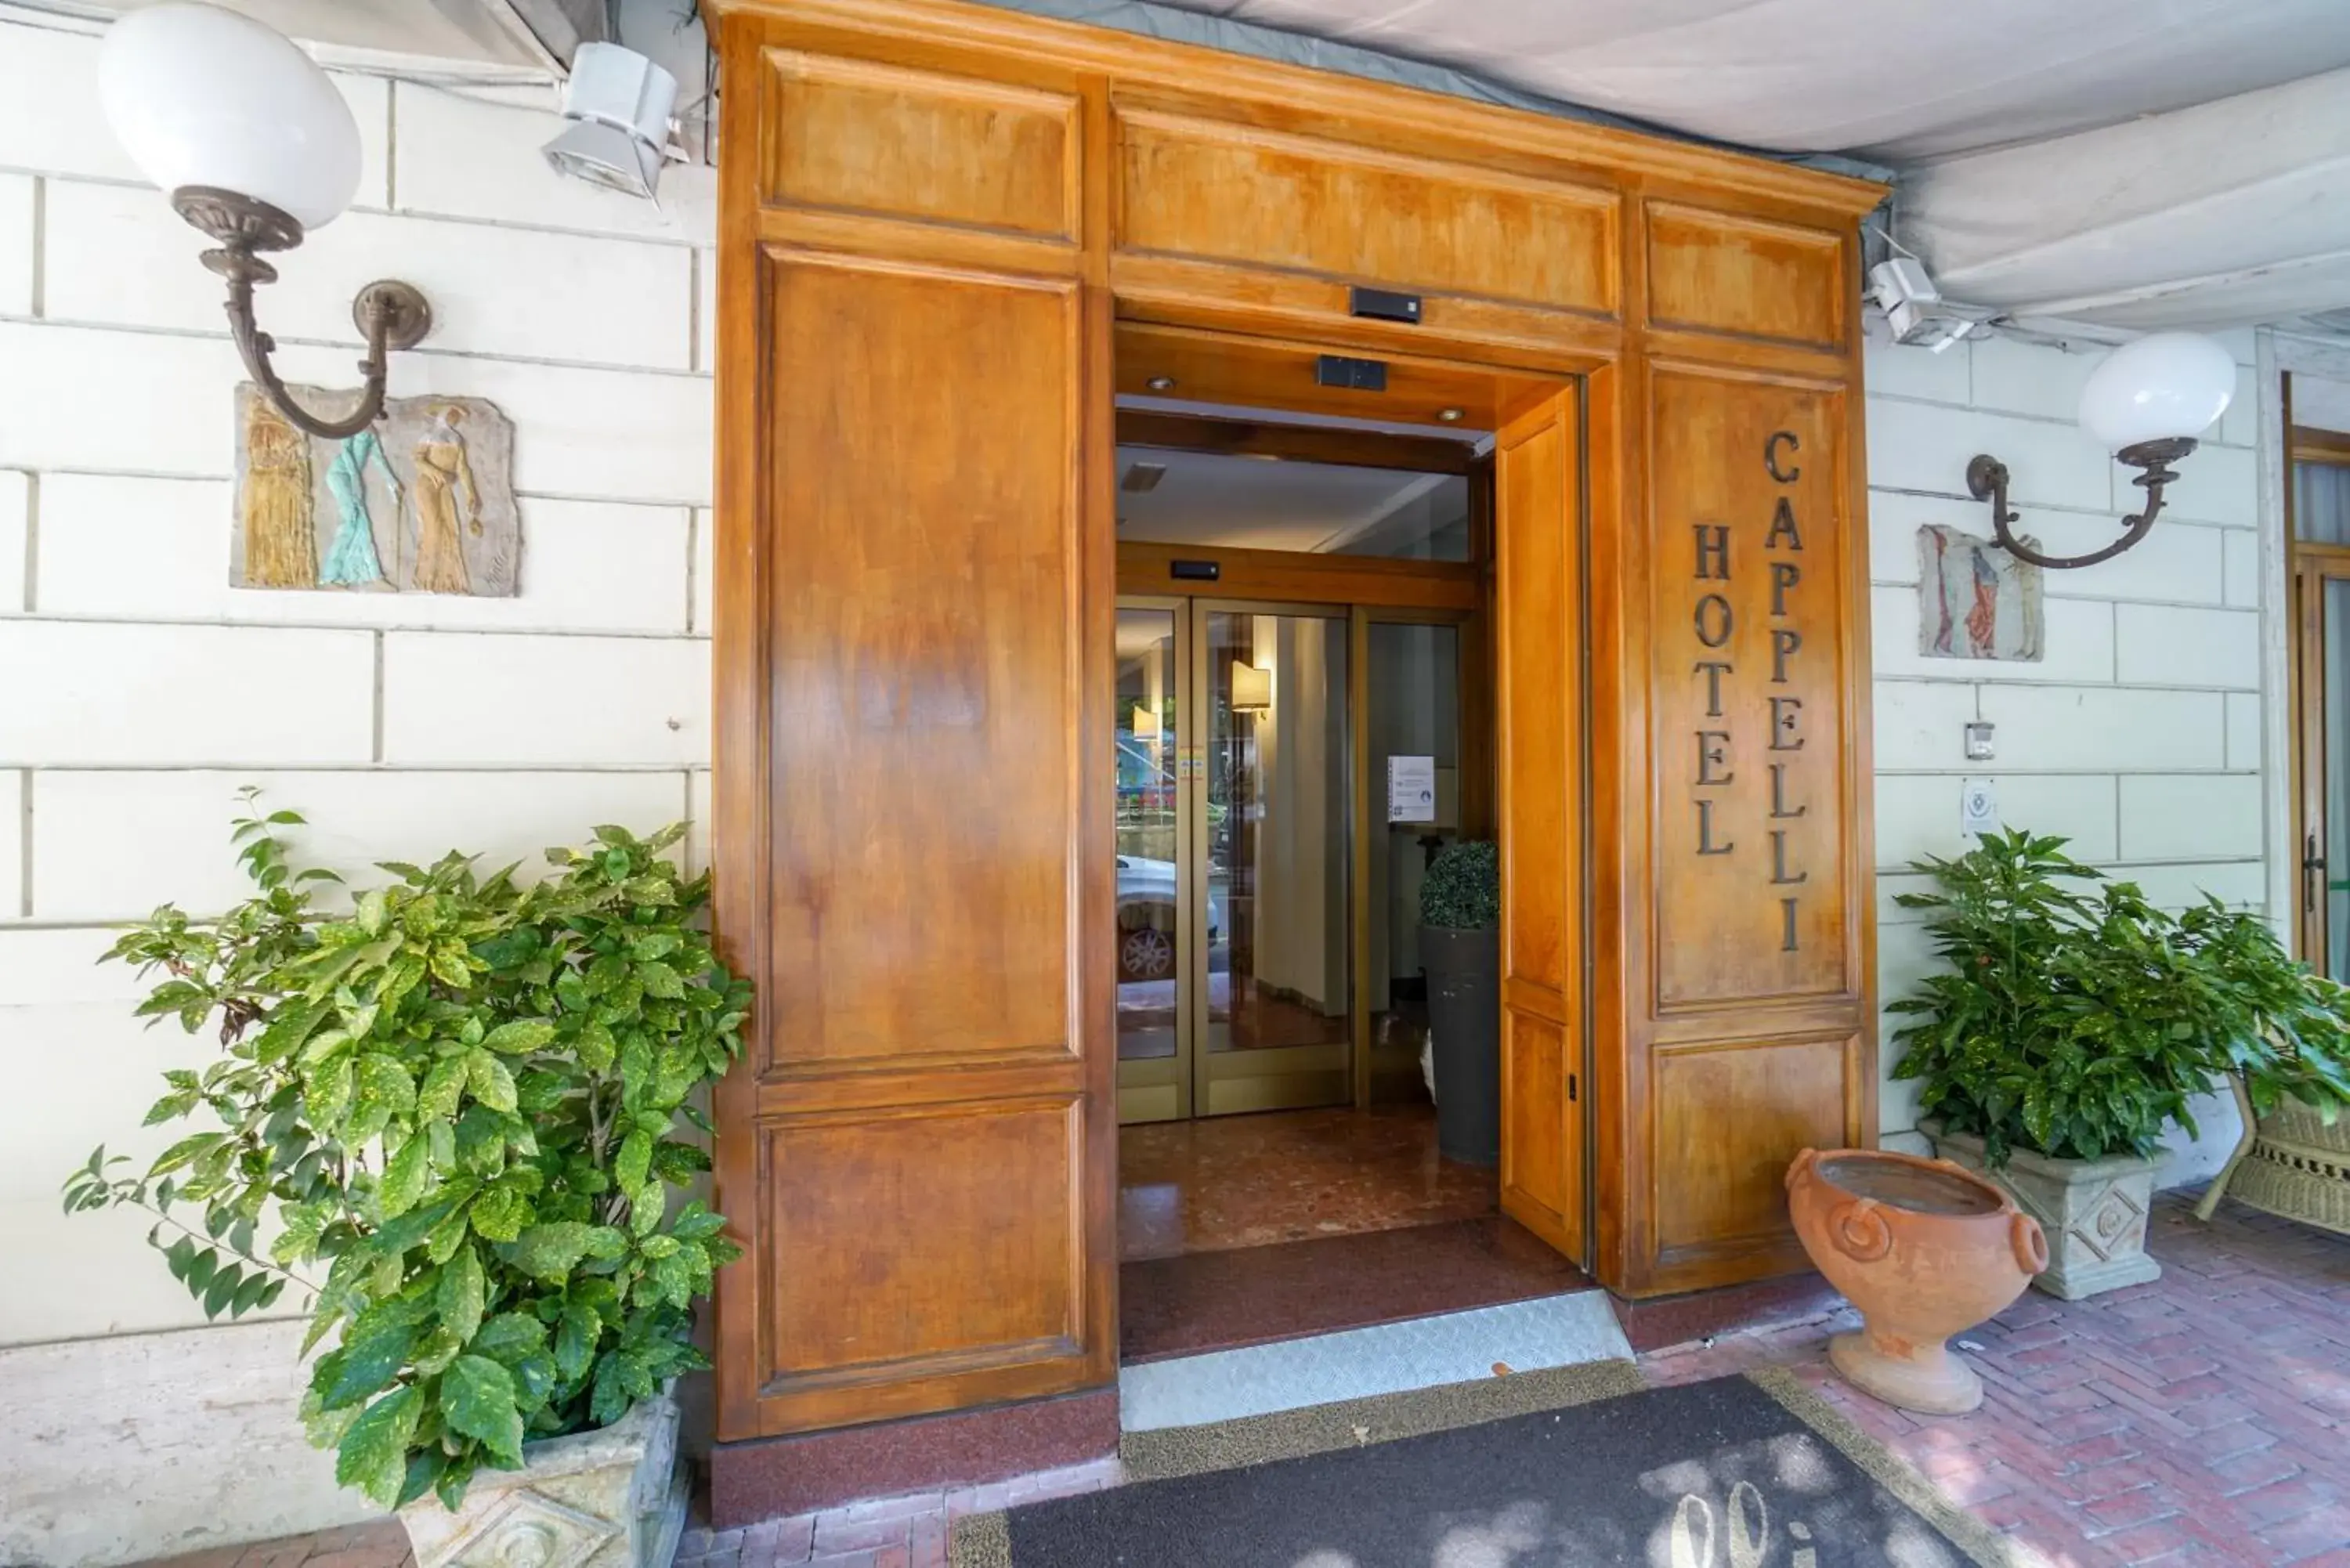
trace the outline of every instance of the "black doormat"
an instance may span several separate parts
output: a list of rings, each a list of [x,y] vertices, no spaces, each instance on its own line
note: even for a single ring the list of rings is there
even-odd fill
[[[1240,1468],[1204,1469],[1223,1439],[1214,1428],[1142,1436],[1175,1439],[1175,1447],[1129,1458],[1129,1469],[1164,1477],[958,1521],[951,1546],[953,1568],[2008,1568],[2030,1560],[1992,1530],[1943,1501],[1913,1471],[1782,1371],[1648,1390],[1378,1440],[1379,1401],[1361,1401],[1353,1446],[1328,1449],[1326,1417],[1298,1411],[1304,1456],[1253,1462],[1280,1449],[1279,1416],[1233,1423],[1230,1450]],[[1419,1402],[1448,1390],[1392,1397]],[[1407,1412],[1404,1429],[1428,1424]]]

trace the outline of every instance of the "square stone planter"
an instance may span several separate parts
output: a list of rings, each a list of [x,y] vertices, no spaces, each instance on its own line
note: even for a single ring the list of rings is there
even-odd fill
[[[452,1514],[430,1496],[400,1511],[419,1568],[670,1568],[684,1522],[687,1486],[678,1462],[679,1407],[666,1396],[640,1403],[625,1418],[608,1428],[525,1444],[520,1472],[484,1469],[475,1474],[462,1508]]]
[[[2023,1149],[2013,1149],[2004,1168],[1991,1168],[1980,1137],[1946,1130],[1929,1120],[1920,1127],[1933,1141],[1938,1155],[1982,1174],[2010,1191],[2022,1209],[2040,1221],[2047,1239],[2052,1265],[2033,1281],[2036,1288],[2064,1300],[2076,1300],[2160,1277],[2160,1265],[2143,1251],[2158,1162],[2125,1156],[2090,1161],[2057,1159]]]

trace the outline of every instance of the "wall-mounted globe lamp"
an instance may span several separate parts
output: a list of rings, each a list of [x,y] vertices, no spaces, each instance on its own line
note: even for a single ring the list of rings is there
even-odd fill
[[[388,352],[413,348],[430,331],[432,312],[419,289],[393,279],[369,284],[353,301],[353,318],[368,346],[359,405],[345,419],[327,420],[299,408],[269,362],[276,345],[254,318],[253,288],[278,276],[262,253],[296,248],[307,230],[329,223],[349,205],[360,176],[359,130],[348,107],[324,71],[290,41],[258,22],[218,7],[182,1],[136,10],[111,26],[99,53],[99,87],[104,113],[125,151],[183,218],[219,243],[202,261],[228,283],[227,312],[235,341],[251,377],[289,421],[319,438],[340,439],[368,427],[382,411]]]
[[[2091,566],[2120,555],[2147,535],[2161,510],[2164,486],[2179,477],[2170,465],[2194,452],[2199,436],[2221,417],[2232,400],[2238,371],[2226,348],[2198,333],[2168,332],[2145,336],[2116,350],[2094,370],[2083,389],[2078,419],[2084,431],[2114,452],[2120,462],[2141,471],[2134,482],[2147,493],[2144,511],[2125,518],[2123,536],[2100,550],[2071,557],[2047,556],[2022,542],[2010,531],[2019,515],[2007,506],[2010,474],[2005,464],[1988,453],[1974,457],[1966,472],[1973,498],[1991,501],[1996,542],[2019,559],[2043,567],[2063,569]]]

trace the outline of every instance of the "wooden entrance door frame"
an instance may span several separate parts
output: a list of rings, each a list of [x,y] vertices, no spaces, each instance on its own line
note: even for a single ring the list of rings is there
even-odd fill
[[[2294,927],[2297,956],[2334,979],[2350,978],[2331,973],[2329,844],[2333,831],[2325,763],[2327,702],[2350,703],[2350,692],[2334,692],[2325,662],[2325,590],[2328,581],[2350,581],[2350,546],[2302,541],[2295,509],[2295,469],[2308,462],[2350,469],[2350,436],[2290,423],[2292,377],[2286,373],[2282,392],[2286,428],[2282,527],[2288,574],[2288,705],[2293,789],[2293,849],[2297,867]]]
[[[1495,356],[1489,343],[1440,328],[1414,337],[1410,355],[1382,351],[1386,379],[1400,398],[1324,388],[1315,374],[1324,357],[1351,351],[1344,339],[1227,326],[1234,296],[1213,287],[1197,300],[1117,298],[1116,384],[1122,389],[1170,381],[1224,404],[1400,420],[1441,431],[1455,421],[1494,431],[1500,478],[1478,511],[1477,558],[1464,565],[1121,545],[1120,587],[1149,591],[1143,574],[1173,570],[1177,559],[1211,556],[1256,593],[1460,613],[1492,622],[1500,648],[1509,648],[1513,623],[1543,671],[1496,670],[1492,704],[1497,836],[1503,848],[1501,1208],[1583,1268],[1592,1264],[1599,1190],[1591,1128],[1601,1100],[1583,1086],[1594,1084],[1589,747],[1588,497],[1578,478],[1590,471],[1583,411],[1592,377],[1608,375],[1610,359],[1568,353],[1543,369]],[[1355,1014],[1358,1037],[1367,1013],[1362,841],[1356,853]],[[1351,709],[1360,717],[1369,619],[1354,611]],[[1366,728],[1353,733],[1357,820],[1369,812]],[[1368,1102],[1368,1051],[1357,1051],[1357,1103]],[[1513,744],[1513,709],[1529,741]]]
[[[1874,1138],[1876,1082],[1857,219],[1882,198],[1876,185],[1702,148],[951,0],[708,0],[723,61],[712,833],[721,942],[760,988],[743,1065],[719,1086],[717,1197],[751,1249],[718,1288],[718,1434],[723,1443],[1107,1387],[1116,1375],[1115,1156],[1106,679],[1116,588],[1114,394],[1165,374],[1207,402],[1333,348],[1387,366],[1381,414],[1440,429],[1443,408],[1503,436],[1497,486],[1542,499],[1543,527],[1503,526],[1496,549],[1503,836],[1517,857],[1503,940],[1510,1036],[1529,1064],[1517,1103],[1578,1091],[1591,1118],[1594,1272],[1620,1293],[1659,1295],[1800,1268],[1776,1178],[1797,1147]],[[1528,1193],[1565,1193],[1565,1147],[1503,1180]],[[1409,324],[1361,310],[1365,287],[1423,299]],[[959,923],[943,932],[927,900],[951,874]],[[1150,335],[1163,363],[1114,351],[1118,332]],[[1587,1076],[1565,1053],[1587,995]],[[1587,598],[1589,657],[1560,632]],[[1572,859],[1588,841],[1588,910]]]

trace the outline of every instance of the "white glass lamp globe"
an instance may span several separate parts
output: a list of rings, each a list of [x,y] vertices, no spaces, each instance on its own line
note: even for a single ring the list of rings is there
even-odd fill
[[[2118,348],[2093,371],[2083,389],[2078,420],[2085,431],[2110,451],[2150,441],[2199,436],[2223,415],[2234,394],[2238,371],[2230,352],[2209,337],[2187,332],[2162,332],[2143,337]]]
[[[258,22],[215,6],[177,0],[136,10],[111,26],[99,50],[99,85],[102,108],[119,142],[145,176],[167,192],[187,185],[219,188],[273,205],[312,230],[342,213],[356,192],[361,171],[359,131],[348,108],[324,71],[288,39]]]

